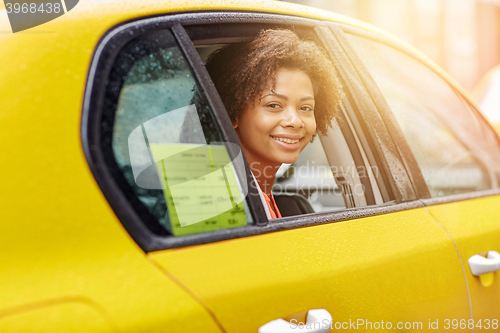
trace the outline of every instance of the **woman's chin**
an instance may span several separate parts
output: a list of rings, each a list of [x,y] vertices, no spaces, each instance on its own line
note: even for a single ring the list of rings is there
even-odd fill
[[[296,162],[299,156],[298,154],[295,156],[284,156],[278,159],[279,163],[284,164],[291,164]]]

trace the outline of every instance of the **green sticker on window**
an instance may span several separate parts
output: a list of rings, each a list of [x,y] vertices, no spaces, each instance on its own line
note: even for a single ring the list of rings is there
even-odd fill
[[[224,145],[176,144],[157,144],[151,143],[150,147],[160,179],[164,189],[164,193],[170,219],[170,225],[165,226],[173,235],[178,236],[243,226],[247,224],[245,214],[243,200],[240,194],[240,190],[230,158]]]

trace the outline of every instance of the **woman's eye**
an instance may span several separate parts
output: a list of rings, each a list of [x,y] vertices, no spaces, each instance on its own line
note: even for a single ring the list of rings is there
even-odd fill
[[[303,106],[300,108],[301,110],[306,112],[313,111],[314,109],[313,107],[306,105],[304,106]]]
[[[281,107],[280,104],[276,103],[272,103],[268,104],[268,107],[272,109],[277,109]]]

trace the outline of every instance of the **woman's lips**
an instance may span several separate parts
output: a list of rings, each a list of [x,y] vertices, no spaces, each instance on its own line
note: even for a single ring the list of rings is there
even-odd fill
[[[288,144],[292,144],[300,141],[301,138],[302,140],[302,137],[292,136],[287,137],[283,136],[271,136],[272,138],[281,142],[287,143]]]
[[[279,145],[287,149],[294,150],[300,147],[303,137],[288,138],[284,137],[271,136],[272,139]]]

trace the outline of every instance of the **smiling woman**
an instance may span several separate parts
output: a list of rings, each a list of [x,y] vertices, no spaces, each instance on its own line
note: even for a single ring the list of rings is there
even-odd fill
[[[276,169],[283,163],[292,163],[296,161],[299,154],[311,139],[316,129],[316,122],[314,116],[314,93],[311,81],[307,74],[299,70],[291,70],[282,66],[276,74],[276,85],[275,90],[265,89],[260,96],[256,96],[245,108],[240,116],[232,123],[239,138],[248,161],[255,168],[261,168],[266,165]]]
[[[289,30],[270,30],[263,31],[251,42],[240,44],[233,44],[218,50],[209,56],[206,66],[229,114],[243,150],[269,209],[271,218],[281,217],[271,192],[278,168],[284,163],[293,164],[298,158],[300,153],[318,132],[326,135],[327,129],[332,126],[332,120],[336,117],[342,94],[340,85],[331,62],[327,55],[314,42],[301,40],[295,33]]]

